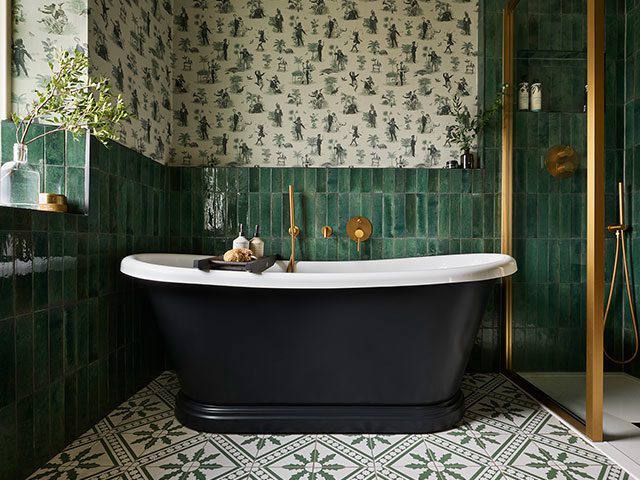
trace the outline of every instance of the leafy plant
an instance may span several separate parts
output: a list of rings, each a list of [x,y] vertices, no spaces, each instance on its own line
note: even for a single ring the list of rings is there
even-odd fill
[[[48,62],[52,75],[44,84],[42,90],[35,90],[36,97],[28,107],[24,117],[14,113],[12,117],[16,127],[16,143],[28,144],[45,136],[59,131],[66,130],[76,135],[86,129],[104,145],[110,140],[116,140],[120,137],[115,126],[130,116],[121,95],[114,96],[107,80],[103,78],[92,78],[87,74],[89,63],[87,55],[77,50],[71,51],[64,50],[56,52],[53,61]],[[29,130],[36,119],[57,126],[27,140]]]
[[[470,150],[479,134],[495,115],[502,107],[506,92],[509,87],[508,84],[504,84],[493,102],[486,110],[478,112],[476,116],[472,118],[463,103],[459,95],[454,96],[452,102],[452,112],[455,118],[455,124],[449,127],[448,138],[451,142],[456,144],[464,151]]]

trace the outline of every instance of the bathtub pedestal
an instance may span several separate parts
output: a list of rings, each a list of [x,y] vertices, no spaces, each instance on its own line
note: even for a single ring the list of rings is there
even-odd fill
[[[176,397],[176,416],[183,425],[194,430],[212,433],[366,433],[427,433],[445,430],[454,426],[463,417],[464,405],[462,393],[458,391],[450,400],[438,404],[421,406],[373,406],[369,405],[329,406],[293,405],[219,406],[200,403],[190,399],[181,392]]]

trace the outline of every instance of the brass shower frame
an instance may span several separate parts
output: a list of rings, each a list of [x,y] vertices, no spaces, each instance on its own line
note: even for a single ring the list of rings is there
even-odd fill
[[[589,86],[587,94],[587,231],[586,326],[587,330],[586,367],[586,414],[584,420],[579,418],[526,380],[513,370],[512,360],[513,326],[512,283],[509,277],[503,283],[503,340],[502,363],[505,374],[515,382],[592,440],[598,442],[603,441],[603,380],[604,372],[603,349],[604,277],[604,106],[605,71],[604,64],[605,40],[605,0],[587,0],[587,82]],[[510,85],[506,95],[502,116],[501,251],[506,254],[513,255],[513,95],[515,82],[514,73],[514,20],[515,10],[520,0],[506,0],[503,12],[503,82]]]

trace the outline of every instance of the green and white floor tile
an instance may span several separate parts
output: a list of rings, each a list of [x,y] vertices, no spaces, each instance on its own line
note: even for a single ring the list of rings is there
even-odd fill
[[[428,435],[237,435],[204,434],[183,427],[173,416],[174,398],[179,386],[172,372],[165,372],[75,441],[29,478],[41,480],[212,480],[216,479],[239,480],[400,480],[405,479],[428,480],[545,480],[630,479],[629,475],[590,444],[502,376],[495,374],[466,375],[463,384],[467,413],[456,429]]]

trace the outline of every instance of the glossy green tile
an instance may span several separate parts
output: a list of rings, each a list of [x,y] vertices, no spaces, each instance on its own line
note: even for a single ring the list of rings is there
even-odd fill
[[[45,162],[47,166],[47,172],[49,165],[56,165],[60,166],[64,165],[65,161],[66,148],[65,145],[65,134],[62,132],[55,132],[57,133],[50,134],[44,137],[44,142]],[[49,130],[56,127],[45,127]]]
[[[15,378],[16,380],[15,365],[15,356],[16,346],[14,341],[15,321],[12,317],[11,318],[0,321],[0,409],[15,401],[16,395]]]
[[[16,266],[14,280],[14,310],[16,314],[22,314],[32,311],[33,307],[33,286],[32,282],[33,276],[33,268],[34,260],[32,239],[31,234],[25,233],[19,233],[14,236],[14,249]]]
[[[19,461],[16,456],[16,446],[15,442],[17,429],[16,412],[15,404],[0,408],[0,441],[4,447],[0,451],[0,475],[4,478],[11,479],[16,478],[20,478],[18,467]]]
[[[33,391],[34,367],[34,331],[33,316],[30,314],[16,317],[15,324],[16,364],[16,398],[20,399],[30,395]]]
[[[17,424],[21,427],[17,429],[16,443],[17,457],[21,459],[20,468],[21,475],[29,475],[32,469],[31,465],[33,464],[35,455],[33,441],[33,420],[34,416],[33,405],[33,398],[29,396],[18,401],[16,407],[16,416]]]
[[[49,320],[47,310],[35,312],[33,318],[33,377],[34,389],[39,389],[48,384],[49,380]]]

